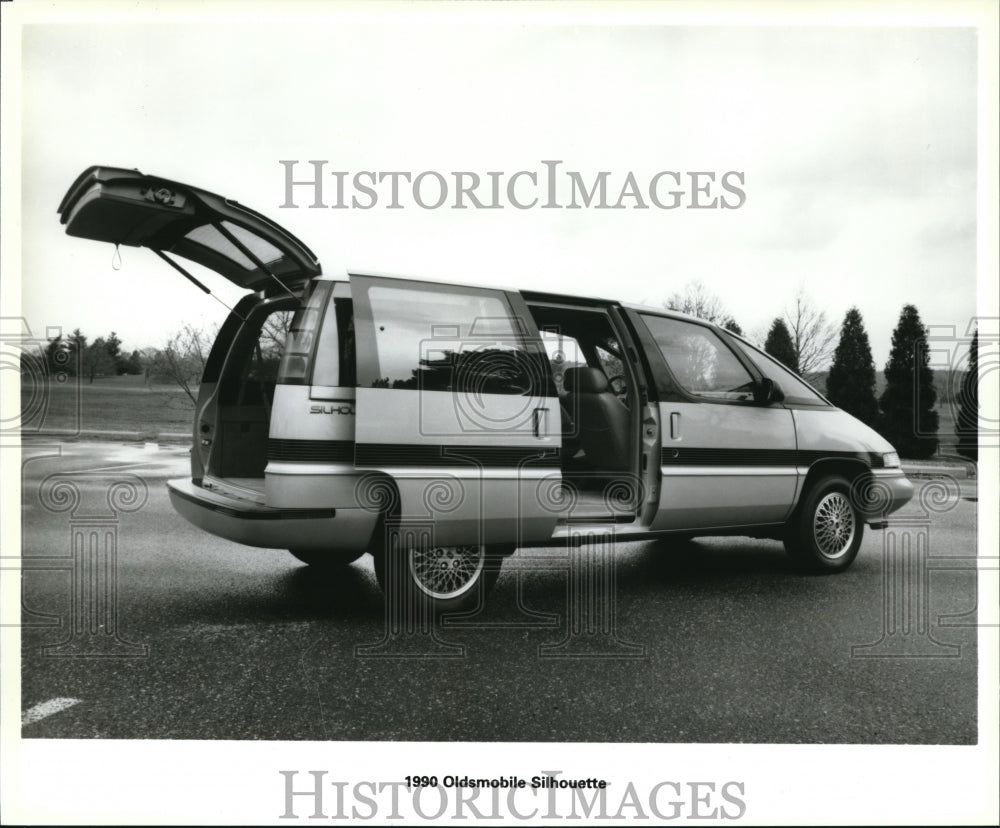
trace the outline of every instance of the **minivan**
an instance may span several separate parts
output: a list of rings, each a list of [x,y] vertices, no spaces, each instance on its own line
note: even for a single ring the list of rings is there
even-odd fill
[[[203,530],[245,545],[283,549],[317,570],[334,571],[371,552],[379,584],[390,600],[442,613],[476,606],[496,580],[503,560],[518,548],[676,536],[739,535],[780,540],[801,567],[824,574],[845,570],[857,555],[866,523],[881,528],[887,515],[910,500],[913,490],[890,443],[832,404],[806,382],[740,336],[682,313],[598,298],[363,274],[323,276],[318,259],[301,241],[259,213],[204,190],[126,169],[90,167],[73,183],[58,209],[68,235],[148,249],[207,292],[178,258],[209,268],[247,291],[221,327],[206,362],[194,414],[191,477],[167,483],[175,510]]]

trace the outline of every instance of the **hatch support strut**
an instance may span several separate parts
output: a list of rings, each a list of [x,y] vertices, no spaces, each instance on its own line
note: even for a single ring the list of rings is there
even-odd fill
[[[246,322],[246,319],[211,292],[209,288],[188,272],[179,264],[169,257],[162,251],[156,248],[150,248],[155,254],[172,267],[205,293],[211,296],[233,314],[234,312],[242,321]]]
[[[222,222],[212,222],[212,226],[217,230],[261,270],[269,276],[289,294],[294,299],[298,300],[299,297],[294,293],[244,244],[233,234],[223,226]]]

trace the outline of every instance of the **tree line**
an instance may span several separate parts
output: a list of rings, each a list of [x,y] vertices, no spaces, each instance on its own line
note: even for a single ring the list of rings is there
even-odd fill
[[[190,325],[186,325],[169,338],[163,347],[147,347],[129,352],[123,350],[121,340],[113,330],[108,336],[100,336],[91,341],[78,327],[67,338],[60,335],[49,340],[44,353],[46,368],[51,375],[59,374],[86,379],[91,383],[98,377],[129,375],[144,375],[146,382],[163,382],[175,385],[185,392],[192,404],[196,403],[198,386],[213,336]]]
[[[893,333],[890,353],[884,372],[886,385],[881,395],[876,395],[876,370],[863,318],[857,307],[849,308],[838,331],[828,322],[825,312],[816,308],[801,291],[786,316],[774,318],[763,343],[764,350],[794,373],[814,382],[827,364],[826,396],[832,403],[881,433],[904,457],[920,459],[935,455],[939,445],[939,417],[936,405],[938,396],[929,362],[928,332],[915,305],[905,304]],[[958,453],[972,460],[978,460],[978,331],[974,332],[958,399],[955,433]],[[741,327],[726,310],[722,302],[699,283],[691,283],[683,293],[674,293],[663,306],[704,318],[743,336]]]
[[[98,376],[134,374],[142,374],[144,370],[142,356],[137,349],[128,354],[122,350],[122,342],[113,330],[107,337],[99,337],[91,341],[77,328],[66,339],[60,335],[48,341],[45,351],[45,363],[50,372],[86,378],[91,382]]]

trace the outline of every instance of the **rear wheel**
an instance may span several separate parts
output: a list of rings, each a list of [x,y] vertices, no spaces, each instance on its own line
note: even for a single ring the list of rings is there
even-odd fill
[[[796,513],[788,524],[784,542],[786,550],[801,566],[809,571],[821,573],[835,573],[847,569],[857,556],[864,532],[864,521],[852,501],[850,482],[842,476],[832,475],[820,479],[809,489]]]
[[[289,550],[290,554],[300,561],[316,569],[337,569],[348,565],[362,556],[364,552],[336,550],[300,550]]]
[[[403,614],[427,611],[435,615],[470,610],[480,607],[499,576],[503,556],[492,549],[478,544],[449,546],[405,545],[393,538],[388,548],[375,556],[375,570],[378,582],[388,601],[393,602]]]

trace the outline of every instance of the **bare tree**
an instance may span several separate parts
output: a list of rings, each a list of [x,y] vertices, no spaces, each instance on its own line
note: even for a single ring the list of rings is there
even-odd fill
[[[785,318],[792,340],[797,359],[798,373],[808,381],[827,368],[831,362],[838,335],[837,329],[829,323],[825,312],[816,307],[801,287],[796,294],[792,308],[785,310]]]
[[[293,316],[293,311],[277,311],[268,316],[262,328],[259,340],[265,356],[272,355],[280,356],[283,352]]]
[[[144,384],[148,387],[150,384],[151,377],[155,376],[161,356],[160,349],[150,346],[140,349],[140,362],[143,370],[144,378]]]
[[[173,335],[151,360],[147,375],[176,384],[183,390],[194,405],[197,401],[197,391],[210,348],[213,337],[202,330],[187,323],[182,329]]]
[[[686,284],[682,292],[674,292],[663,305],[664,307],[697,317],[717,324],[726,329],[742,335],[742,329],[728,311],[720,297],[711,291],[700,281],[693,281]]]

